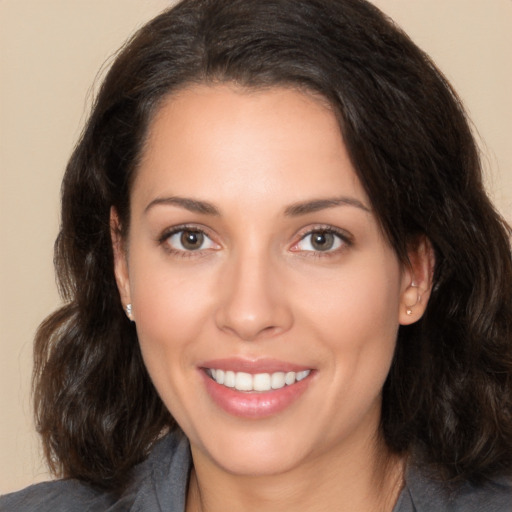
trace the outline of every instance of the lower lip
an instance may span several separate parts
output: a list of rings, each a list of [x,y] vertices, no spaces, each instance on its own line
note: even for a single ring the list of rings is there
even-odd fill
[[[287,385],[280,389],[266,392],[242,392],[219,384],[207,375],[204,370],[200,370],[208,393],[214,402],[227,413],[238,417],[258,419],[268,417],[280,413],[297,400],[306,390],[310,382],[311,374],[306,378],[291,385]]]

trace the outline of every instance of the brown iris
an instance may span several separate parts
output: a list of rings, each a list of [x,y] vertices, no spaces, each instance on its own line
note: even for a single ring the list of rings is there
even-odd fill
[[[203,244],[204,240],[204,234],[199,231],[183,231],[180,238],[180,242],[185,249],[192,251],[200,249]]]
[[[329,232],[323,231],[317,231],[312,233],[311,234],[311,244],[314,249],[320,251],[326,251],[332,248],[335,241],[334,234]]]

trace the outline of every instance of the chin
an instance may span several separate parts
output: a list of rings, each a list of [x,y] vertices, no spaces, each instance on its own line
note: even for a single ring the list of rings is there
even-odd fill
[[[286,437],[274,430],[270,432],[252,432],[246,435],[242,434],[237,434],[208,439],[207,444],[201,446],[200,450],[217,466],[229,473],[242,476],[253,477],[268,476],[285,473],[300,465],[306,456],[304,449],[304,443],[298,443],[300,436],[289,433]],[[192,449],[194,452],[194,443],[192,442]],[[214,446],[210,439],[215,442]]]

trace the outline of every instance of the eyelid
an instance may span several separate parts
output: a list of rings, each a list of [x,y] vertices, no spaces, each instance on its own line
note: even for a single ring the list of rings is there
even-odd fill
[[[295,241],[289,249],[293,252],[311,253],[307,256],[325,256],[334,255],[353,245],[353,238],[351,234],[345,230],[331,225],[322,225],[309,226],[299,231],[297,235],[298,240]],[[211,230],[204,226],[196,224],[181,224],[164,229],[157,239],[158,244],[164,246],[171,236],[184,231],[193,231],[201,233],[210,240],[215,247],[211,248],[193,250],[179,249],[173,247],[168,244],[166,250],[183,255],[187,255],[200,254],[212,250],[217,250],[221,248],[221,244],[215,240],[216,237],[211,234]],[[341,246],[332,250],[321,251],[319,250],[305,250],[297,248],[298,244],[306,238],[316,232],[331,233],[341,241]]]
[[[327,256],[336,254],[353,245],[353,238],[351,234],[344,230],[330,225],[316,225],[312,226],[309,226],[298,233],[298,240],[294,242],[290,249],[293,252],[311,253],[307,255],[323,256]],[[335,249],[323,251],[317,250],[303,250],[296,247],[307,237],[317,232],[332,234],[340,239],[342,246]]]
[[[160,234],[157,240],[158,244],[163,246],[172,236],[184,231],[188,231],[201,233],[215,245],[215,248],[200,249],[194,250],[196,251],[175,248],[167,244],[167,249],[171,252],[183,254],[198,254],[210,250],[216,250],[220,248],[220,244],[214,240],[210,230],[203,226],[195,224],[182,224],[167,228]]]

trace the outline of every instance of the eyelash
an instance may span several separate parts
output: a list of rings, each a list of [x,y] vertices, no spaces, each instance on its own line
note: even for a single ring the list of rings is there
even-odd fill
[[[353,239],[347,232],[329,225],[320,225],[309,228],[299,235],[299,240],[293,244],[290,250],[293,252],[301,252],[306,257],[332,257],[338,255],[339,253],[353,245]],[[183,258],[203,255],[212,248],[192,250],[174,248],[168,242],[171,237],[180,233],[187,232],[197,233],[202,235],[208,239],[213,244],[219,246],[212,238],[204,228],[194,225],[179,225],[164,231],[158,239],[158,243],[169,253]],[[311,236],[316,233],[335,235],[341,245],[333,250],[329,249],[324,251],[318,250],[306,250],[294,249],[309,236]]]
[[[165,231],[162,234],[158,239],[158,243],[169,253],[184,258],[204,255],[204,252],[211,248],[205,249],[188,250],[186,249],[177,249],[173,247],[168,243],[170,238],[177,234],[185,232],[196,233],[202,235],[212,243],[218,246],[212,239],[204,228],[193,225],[179,225]]]
[[[338,255],[345,250],[353,245],[353,239],[347,232],[329,225],[319,225],[308,229],[300,235],[299,241],[295,242],[292,247],[292,251],[303,241],[308,237],[316,233],[333,235],[338,239],[340,246],[333,249],[329,249],[324,251],[318,250],[302,250],[298,249],[297,252],[302,252],[304,257],[313,257],[318,258],[333,257]]]

